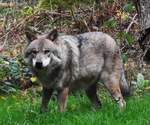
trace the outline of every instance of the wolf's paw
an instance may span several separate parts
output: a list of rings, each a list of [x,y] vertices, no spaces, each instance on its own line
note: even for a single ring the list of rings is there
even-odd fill
[[[126,102],[124,100],[120,100],[117,102],[118,104],[121,109],[126,107]]]

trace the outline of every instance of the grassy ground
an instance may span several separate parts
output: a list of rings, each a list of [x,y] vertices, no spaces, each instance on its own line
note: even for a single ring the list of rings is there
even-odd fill
[[[120,110],[116,105],[115,103],[110,100],[110,98],[104,96],[102,97],[102,101],[103,105],[102,108],[95,111],[92,108],[86,96],[74,97],[76,96],[70,95],[69,97],[67,110],[63,113],[61,113],[57,112],[57,108],[56,103],[55,101],[52,101],[49,106],[50,110],[46,113],[42,114],[40,114],[38,109],[40,102],[40,98],[38,97],[33,97],[29,94],[25,95],[20,94],[3,97],[1,95],[0,100],[0,125],[150,125],[150,93],[145,93],[145,94],[141,96],[131,97],[127,99],[127,106],[124,110]]]

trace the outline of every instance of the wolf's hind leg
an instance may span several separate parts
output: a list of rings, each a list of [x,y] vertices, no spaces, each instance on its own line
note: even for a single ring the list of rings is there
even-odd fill
[[[119,80],[119,76],[116,76],[118,75],[111,73],[113,74],[109,74],[107,71],[103,71],[101,75],[101,79],[104,83],[104,84],[114,99],[119,105],[120,107],[124,107],[126,104],[126,102],[125,102],[121,93],[119,82],[120,78]]]
[[[43,87],[43,92],[41,105],[40,110],[40,112],[45,112],[47,108],[49,100],[50,100],[53,90],[54,89],[51,89]]]
[[[67,103],[67,99],[69,91],[69,87],[65,87],[61,89],[58,91],[58,107],[60,112],[63,112],[65,110]]]
[[[98,100],[97,92],[97,88],[96,84],[94,84],[90,86],[86,91],[86,93],[88,97],[94,106],[94,107],[98,108],[96,107],[101,107],[101,103],[99,99]]]

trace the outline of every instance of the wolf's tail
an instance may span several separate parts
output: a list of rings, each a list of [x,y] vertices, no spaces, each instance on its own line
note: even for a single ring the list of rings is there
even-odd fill
[[[119,50],[119,54],[121,61],[121,72],[120,85],[121,92],[123,96],[123,97],[128,96],[130,96],[131,92],[130,94],[130,88],[125,76],[124,66],[123,65],[123,61],[121,57],[121,53]]]
[[[129,85],[126,80],[125,75],[125,73],[123,68],[122,66],[121,77],[120,82],[120,86],[121,92],[124,97],[126,96],[130,96],[130,90]]]

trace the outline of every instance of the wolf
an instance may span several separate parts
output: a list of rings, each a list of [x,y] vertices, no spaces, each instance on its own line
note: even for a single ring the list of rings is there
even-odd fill
[[[102,32],[89,32],[81,34],[73,35],[66,35],[60,36],[57,29],[52,29],[49,33],[42,35],[37,36],[33,33],[26,31],[26,35],[28,44],[25,50],[25,59],[29,65],[32,71],[37,77],[40,82],[41,82],[43,89],[42,99],[41,104],[40,111],[44,113],[47,109],[48,104],[52,95],[53,91],[57,91],[58,95],[58,108],[60,112],[65,111],[68,94],[71,90],[78,90],[83,89],[90,100],[94,107],[101,107],[101,102],[98,97],[97,92],[97,85],[100,80],[104,84],[109,92],[120,107],[125,107],[126,103],[124,99],[124,96],[130,93],[128,84],[125,78],[121,59],[120,55],[120,51],[118,46],[113,38],[107,34]]]

